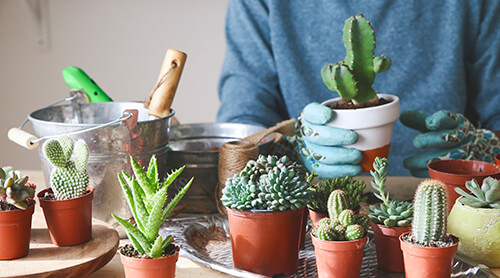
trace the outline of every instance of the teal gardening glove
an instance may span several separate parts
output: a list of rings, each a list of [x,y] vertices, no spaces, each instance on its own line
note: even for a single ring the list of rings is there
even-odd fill
[[[320,179],[327,178],[342,177],[348,175],[355,176],[361,172],[361,167],[357,164],[361,161],[362,155],[360,151],[356,149],[343,147],[341,146],[354,144],[358,140],[358,136],[354,131],[340,128],[331,127],[326,125],[335,115],[331,108],[317,103],[309,103],[303,110],[298,118],[296,125],[296,145],[303,163],[310,172],[314,171]]]
[[[442,110],[430,115],[417,110],[409,110],[403,112],[400,117],[401,123],[408,127],[415,129],[422,132],[413,139],[413,144],[416,148],[423,149],[433,149],[431,151],[406,158],[403,162],[404,167],[408,169],[413,176],[420,177],[428,177],[427,165],[430,161],[446,159],[456,159],[479,160],[490,162],[495,162],[494,158],[496,154],[500,153],[500,145],[497,136],[491,131],[484,129],[477,129],[467,118],[460,114]]]

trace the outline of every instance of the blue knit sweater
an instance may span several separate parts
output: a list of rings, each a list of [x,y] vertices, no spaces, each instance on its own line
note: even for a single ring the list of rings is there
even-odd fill
[[[385,54],[393,61],[389,71],[376,75],[373,88],[379,92],[398,95],[401,101],[401,111],[417,109],[430,113],[443,109],[464,114],[472,121],[494,131],[500,130],[500,0],[441,0],[437,1],[419,0],[307,0],[234,0],[229,3],[226,22],[227,50],[219,85],[220,108],[217,117],[218,122],[235,122],[271,126],[280,121],[298,116],[306,104],[313,102],[320,102],[338,96],[323,84],[320,73],[323,65],[345,59],[345,51],[342,40],[342,29],[346,18],[361,13],[370,20],[374,29],[377,43],[375,55]],[[406,127],[397,121],[394,128],[389,164],[389,175],[410,175],[402,165],[403,158],[418,153],[411,143],[417,132]]]

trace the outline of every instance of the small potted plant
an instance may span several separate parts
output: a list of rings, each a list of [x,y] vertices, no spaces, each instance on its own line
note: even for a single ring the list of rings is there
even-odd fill
[[[427,179],[420,183],[415,194],[414,203],[414,215],[412,223],[412,232],[403,233],[400,237],[401,248],[403,252],[405,273],[406,277],[411,278],[420,278],[424,277],[435,278],[449,278],[451,273],[453,259],[458,247],[459,239],[455,236],[447,233],[447,196],[445,184],[437,180]]]
[[[336,118],[328,124],[335,127],[354,130],[358,135],[358,142],[351,146],[362,152],[362,159],[359,164],[364,172],[369,172],[375,157],[388,157],[391,137],[394,122],[399,118],[400,110],[399,98],[395,95],[385,94],[379,94],[372,87],[376,73],[387,71],[391,65],[391,60],[383,55],[374,57],[375,41],[375,33],[369,21],[360,14],[345,21],[343,32],[343,38],[346,54],[344,61],[329,64],[324,66],[321,71],[323,82],[330,90],[338,92],[341,98],[336,98],[325,101],[323,105],[329,106],[334,110]]]
[[[280,157],[272,155],[266,156],[260,155],[257,160],[250,160],[242,171],[226,181],[221,200],[227,210],[228,216],[234,267],[245,270],[269,276],[280,274],[290,275],[295,272],[298,266],[298,257],[303,215],[306,206],[309,202],[310,193],[308,186],[307,172],[303,166],[291,160],[286,156]]]
[[[315,248],[316,262],[319,277],[338,277],[347,278],[360,276],[364,247],[367,241],[367,234],[366,232],[370,222],[369,218],[364,214],[356,214],[351,210],[347,208],[347,197],[345,192],[341,190],[335,190],[330,194],[327,205],[328,207],[329,217],[321,219],[316,227],[314,227],[311,233],[312,242]]]
[[[331,193],[335,190],[341,190],[346,193],[347,203],[347,208],[352,210],[358,213],[360,208],[359,203],[363,200],[362,193],[366,186],[363,180],[355,180],[349,175],[344,177],[329,179],[331,178],[322,179],[317,183],[310,185],[309,190],[312,191],[310,203],[308,205],[310,219],[311,218],[313,227],[315,227],[322,218],[328,217],[327,201]]]
[[[409,231],[413,215],[413,204],[395,199],[389,200],[389,192],[385,192],[386,188],[385,183],[387,175],[387,169],[388,163],[386,158],[377,157],[373,164],[373,168],[370,172],[374,179],[371,184],[375,190],[374,195],[383,202],[379,206],[372,205],[368,207],[367,211],[371,221],[371,226],[374,233],[374,238],[376,246],[377,258],[379,268],[387,271],[396,272],[404,272],[403,255],[400,246],[399,237],[401,234]]]
[[[500,266],[500,181],[491,177],[487,177],[483,181],[481,186],[476,180],[467,181],[465,187],[472,193],[470,194],[459,188],[454,188],[462,197],[458,198],[453,207],[448,217],[448,231],[460,238],[460,243],[457,249],[463,254],[477,262],[494,268]]]
[[[33,199],[35,188],[34,184],[28,182],[28,177],[21,175],[20,171],[16,171],[11,167],[0,168],[0,260],[8,260],[26,256],[29,251],[29,247],[31,227],[31,222],[35,203]]]
[[[43,211],[52,242],[59,246],[68,246],[80,244],[90,240],[92,233],[92,213],[93,187],[89,186],[89,176],[86,168],[89,154],[88,146],[81,138],[75,142],[70,138],[66,136],[62,136],[55,139],[51,139],[45,142],[42,150],[45,157],[51,164],[53,168],[50,175],[50,187],[40,191],[37,195],[40,205]]]
[[[179,247],[172,243],[173,239],[170,235],[164,238],[159,235],[159,229],[172,210],[186,193],[191,185],[193,178],[166,204],[168,188],[183,171],[184,167],[179,168],[167,176],[162,183],[159,180],[157,162],[156,158],[153,154],[146,172],[131,155],[130,160],[134,176],[130,176],[124,171],[117,175],[135,220],[134,224],[113,214],[112,215],[123,227],[132,244],[128,244],[120,248],[120,256],[125,272],[125,276],[129,278],[144,277],[152,278],[161,277],[175,277],[175,267],[179,254]]]

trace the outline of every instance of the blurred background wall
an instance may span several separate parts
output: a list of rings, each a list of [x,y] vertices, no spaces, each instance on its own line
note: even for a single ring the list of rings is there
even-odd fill
[[[84,0],[0,0],[0,165],[11,165],[19,169],[40,169],[40,161],[37,151],[29,151],[8,140],[7,131],[12,127],[18,127],[29,113],[69,95],[69,88],[63,80],[61,71],[68,66],[81,67],[115,101],[144,100],[155,85],[167,49],[172,48],[186,52],[188,56],[173,105],[180,123],[214,122],[219,104],[217,92],[217,83],[225,52],[224,23],[227,0]],[[31,123],[23,129],[32,132]]]

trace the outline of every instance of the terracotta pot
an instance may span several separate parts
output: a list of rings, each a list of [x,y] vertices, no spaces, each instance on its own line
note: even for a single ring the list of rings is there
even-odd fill
[[[321,219],[330,217],[329,216],[328,213],[320,213],[315,211],[311,209],[308,209],[309,213],[309,216],[311,220],[313,228],[314,227],[316,227]]]
[[[314,246],[315,250],[317,271],[320,278],[356,278],[360,277],[362,261],[364,250],[367,240],[367,236],[361,239],[352,241],[326,241],[317,238],[311,233],[312,242]]]
[[[496,165],[488,162],[471,160],[438,160],[429,163],[428,167],[430,178],[438,180],[446,184],[448,200],[448,213],[450,212],[456,200],[460,195],[453,188],[458,187],[469,193],[470,191],[465,188],[465,182],[474,179],[480,184],[486,177],[491,176],[497,179],[500,179],[500,165]]]
[[[308,217],[307,208],[305,207],[303,208],[302,209],[302,213],[301,226],[299,244],[299,249],[304,247],[305,241],[306,232],[307,228]]]
[[[448,217],[448,231],[461,239],[458,250],[468,257],[479,263],[492,267],[500,267],[500,209],[488,208],[475,208],[465,205],[460,201],[464,197],[458,198]]]
[[[379,268],[387,271],[394,272],[404,272],[404,268],[403,257],[402,251],[400,247],[399,237],[401,234],[409,231],[411,227],[388,227],[384,225],[376,224],[372,222],[371,226],[374,233],[374,238],[376,247],[377,259]]]
[[[452,235],[447,234],[456,240],[456,243],[447,247],[425,247],[414,245],[403,240],[402,238],[410,232],[403,233],[399,238],[404,259],[405,278],[449,278],[452,270],[453,259],[458,247],[458,238]]]
[[[125,277],[130,278],[175,278],[176,263],[178,259],[179,255],[179,247],[175,245],[176,251],[173,255],[158,258],[150,259],[135,258],[124,255],[119,251],[122,264],[124,267]]]
[[[30,204],[26,210],[19,209],[8,211],[0,211],[0,260],[8,260],[23,257],[27,255],[29,251],[29,247],[31,231],[32,216],[34,212],[35,202],[31,200]]]
[[[495,157],[496,164],[499,165],[500,165],[500,154],[497,154]]]
[[[304,210],[300,209],[291,211],[277,212],[251,212],[235,210],[227,208],[233,259],[233,264],[235,268],[241,269],[264,275],[271,276],[278,274],[291,275],[298,269],[298,257],[301,226],[302,218]]]
[[[52,243],[59,246],[68,246],[80,244],[90,240],[92,231],[92,211],[93,187],[88,187],[89,193],[77,198],[66,200],[45,200],[42,198],[46,192],[52,192],[52,188],[47,188],[39,192],[37,195],[40,205],[42,208],[50,235]]]
[[[357,133],[358,139],[356,143],[352,145],[344,146],[360,150],[362,154],[362,158],[359,164],[362,168],[362,172],[369,172],[372,168],[374,160],[377,156],[382,157],[388,157],[394,122],[399,118],[400,112],[400,102],[398,96],[387,94],[378,94],[378,96],[391,102],[381,105],[372,107],[353,109],[333,109],[336,115],[335,119],[328,123],[329,126],[353,130]],[[337,102],[341,97],[322,102],[323,105],[328,105]]]

